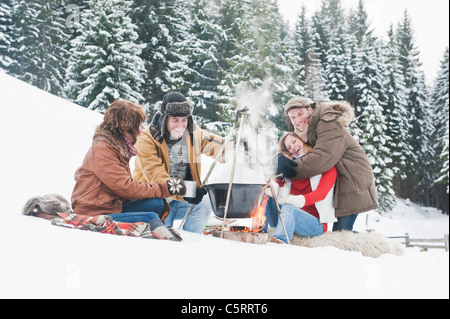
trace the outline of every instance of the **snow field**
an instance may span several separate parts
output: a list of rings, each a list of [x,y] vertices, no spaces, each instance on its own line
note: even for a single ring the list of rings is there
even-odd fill
[[[4,98],[1,106],[0,133],[3,150],[0,167],[3,210],[1,217],[0,248],[0,298],[449,298],[449,254],[440,249],[423,253],[417,248],[406,249],[406,256],[384,255],[376,259],[363,256],[355,252],[346,252],[330,247],[312,249],[278,244],[255,245],[236,242],[181,231],[182,243],[107,235],[52,226],[49,221],[21,215],[21,209],[29,197],[51,193],[59,193],[69,199],[74,183],[73,175],[90,145],[95,126],[101,122],[101,115],[60,99],[4,74],[0,72],[0,91]],[[370,213],[367,225],[365,214],[357,218],[356,229],[360,231],[371,228],[386,235],[403,235],[405,231],[416,236],[439,237],[448,232],[449,224],[448,217],[432,209],[420,207],[414,204],[406,205],[404,200],[397,200],[397,206],[390,218]]]

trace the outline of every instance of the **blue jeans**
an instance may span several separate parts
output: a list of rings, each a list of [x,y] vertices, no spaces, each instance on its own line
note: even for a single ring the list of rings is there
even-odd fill
[[[159,215],[163,209],[164,205],[163,200],[158,198],[148,198],[150,199],[134,200],[128,202],[123,205],[122,213],[114,214],[109,214],[115,221],[120,222],[131,223],[142,222],[149,223],[153,219],[159,219]]]
[[[333,225],[333,232],[338,231],[345,230],[352,231],[354,223],[358,215],[359,214],[351,214],[353,215],[349,215],[341,217],[337,217],[337,223],[336,221]]]
[[[307,212],[290,204],[280,205],[281,213],[288,237],[291,239],[294,233],[300,236],[309,237],[314,237],[323,234],[324,230],[320,220]],[[275,202],[271,196],[267,204],[266,211],[266,229],[268,225],[276,226],[273,236],[287,243],[287,241],[285,233],[277,212]]]
[[[204,196],[202,200],[198,205],[194,205],[187,218],[183,226],[183,230],[200,234],[202,234],[211,214],[212,210],[209,198],[208,196]],[[164,221],[164,224],[169,227],[172,227],[174,220],[179,220],[183,219],[186,213],[189,209],[191,205],[187,202],[174,200],[169,203],[171,210],[169,214]]]

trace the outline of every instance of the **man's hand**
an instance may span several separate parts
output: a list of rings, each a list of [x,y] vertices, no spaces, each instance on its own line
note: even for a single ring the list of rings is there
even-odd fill
[[[288,158],[282,154],[278,154],[278,164],[276,172],[276,175],[283,174],[283,176],[289,179],[290,179],[294,178],[297,174],[297,173],[295,169],[298,165],[296,162]]]
[[[196,196],[193,198],[187,197],[183,197],[183,199],[187,202],[191,204],[195,204],[196,205],[200,203],[205,195],[206,195],[207,191],[205,188],[201,187],[197,187],[196,190]]]

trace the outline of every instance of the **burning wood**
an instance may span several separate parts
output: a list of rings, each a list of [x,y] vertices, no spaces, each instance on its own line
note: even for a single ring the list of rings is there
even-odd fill
[[[231,240],[239,241],[248,243],[259,244],[266,244],[268,241],[268,233],[262,233],[264,232],[259,233],[255,232],[235,231],[225,231],[224,229],[223,234],[223,238]],[[215,237],[221,237],[221,231],[213,231],[212,234]]]

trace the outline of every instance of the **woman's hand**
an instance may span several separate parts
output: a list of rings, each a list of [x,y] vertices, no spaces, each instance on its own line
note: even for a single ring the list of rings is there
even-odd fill
[[[278,203],[281,204],[290,204],[298,208],[300,208],[304,207],[305,203],[305,197],[302,195],[289,195],[289,196],[279,199],[278,198]]]
[[[273,197],[272,188],[274,192],[276,197],[278,197],[280,185],[279,187],[278,183],[271,179],[270,181],[270,185],[273,187],[267,187],[265,190],[265,194],[271,197]]]

